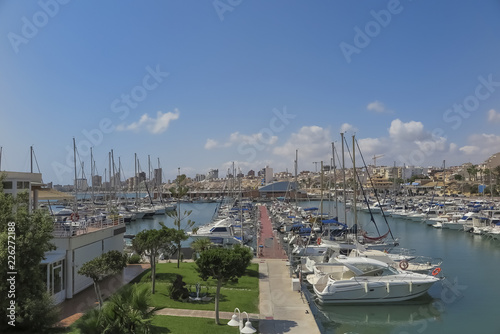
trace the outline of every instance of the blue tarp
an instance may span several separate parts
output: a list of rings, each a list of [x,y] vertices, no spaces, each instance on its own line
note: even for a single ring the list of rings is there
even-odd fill
[[[318,208],[316,207],[311,207],[309,208],[305,208],[304,211],[309,211],[318,210]]]
[[[310,233],[312,229],[310,228],[300,228],[298,232],[300,234],[306,234]]]
[[[322,220],[322,223],[325,224],[336,224],[342,226],[346,228],[349,227],[345,224],[341,223],[336,220],[332,219],[328,219],[330,220]]]

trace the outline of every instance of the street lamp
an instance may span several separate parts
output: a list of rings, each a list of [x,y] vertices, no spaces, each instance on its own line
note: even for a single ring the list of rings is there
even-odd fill
[[[241,313],[239,309],[235,307],[234,313],[232,316],[231,320],[229,321],[227,325],[235,327],[237,326],[239,327],[239,331],[240,333],[249,334],[256,333],[257,331],[252,325],[250,321],[249,322],[249,317],[247,312],[241,312],[245,314],[246,314],[247,318],[245,325],[243,325],[243,319],[241,319]],[[237,310],[238,314],[235,314]]]

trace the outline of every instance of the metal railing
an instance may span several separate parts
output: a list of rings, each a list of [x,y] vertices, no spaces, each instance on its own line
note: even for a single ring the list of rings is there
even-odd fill
[[[125,224],[123,217],[118,217],[114,218],[87,218],[81,219],[77,221],[67,221],[55,222],[54,225],[53,236],[57,238],[61,238],[81,235],[116,226]]]

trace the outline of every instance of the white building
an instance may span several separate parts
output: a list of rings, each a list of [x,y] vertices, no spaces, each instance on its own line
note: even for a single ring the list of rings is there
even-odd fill
[[[266,166],[264,169],[264,178],[265,184],[268,184],[272,182],[273,180],[274,175],[273,174],[273,168]]]
[[[108,251],[115,250],[123,252],[124,244],[123,238],[126,228],[123,220],[104,219],[100,220],[87,217],[82,217],[74,222],[67,220],[54,223],[53,242],[57,248],[53,251],[45,253],[45,258],[41,263],[46,271],[46,284],[48,292],[52,295],[56,303],[60,303],[66,299],[72,298],[77,293],[92,285],[92,279],[77,274],[78,270],[83,264]],[[38,207],[38,196],[42,183],[42,175],[38,173],[8,172],[2,172],[5,177],[2,181],[5,193],[15,196],[23,191],[29,192],[30,209]]]
[[[89,187],[88,184],[87,179],[83,178],[81,178],[76,180],[76,186],[79,192],[80,191],[87,191]]]
[[[38,202],[38,192],[42,185],[42,175],[39,173],[13,172],[0,172],[4,177],[3,182],[2,180],[3,185],[4,193],[10,194],[15,198],[19,192],[28,192],[29,196],[30,210],[37,208]]]
[[[219,173],[218,169],[213,169],[209,170],[209,171],[206,176],[206,179],[211,180],[220,178],[219,177]]]

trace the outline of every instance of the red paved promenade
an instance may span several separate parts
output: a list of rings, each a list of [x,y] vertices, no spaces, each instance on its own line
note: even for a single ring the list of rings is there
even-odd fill
[[[278,238],[273,232],[272,224],[267,209],[265,205],[261,205],[259,208],[260,219],[260,223],[258,239],[258,249],[259,247],[258,256],[259,258],[272,259],[286,259],[288,258],[285,252],[282,248]]]

